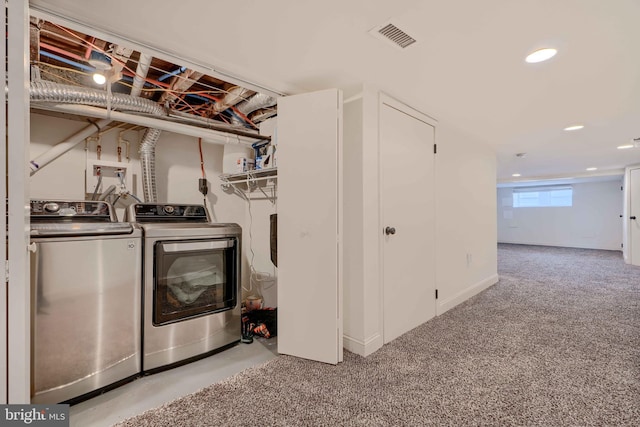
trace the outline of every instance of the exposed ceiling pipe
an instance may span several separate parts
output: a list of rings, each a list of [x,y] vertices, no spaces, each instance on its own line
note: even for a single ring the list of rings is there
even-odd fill
[[[213,113],[219,113],[245,100],[255,92],[248,89],[236,86],[228,90],[230,91],[218,102],[213,105]]]
[[[47,151],[30,161],[29,166],[31,170],[29,175],[33,176],[37,172],[50,163],[73,148],[79,143],[95,133],[105,128],[112,121],[108,119],[103,119],[79,131],[57,144]]]
[[[248,100],[241,103],[236,106],[236,109],[245,115],[247,115],[252,112],[259,109],[264,108],[270,107],[277,104],[277,98],[262,93],[258,93],[252,97]],[[232,114],[231,118],[232,124],[243,124],[242,120]]]
[[[169,114],[168,120],[173,120],[178,122],[187,124],[191,123],[200,127],[213,130],[257,139],[263,138],[265,137],[260,135],[255,131],[236,127],[236,126],[220,122],[212,119],[194,115],[192,114],[174,110],[171,110]]]
[[[135,75],[133,81],[133,86],[131,92],[131,96],[140,96],[142,88],[143,88],[148,71],[152,60],[152,56],[142,53],[141,52]]]
[[[144,202],[153,202],[157,201],[157,194],[155,172],[155,147],[160,135],[160,130],[153,128],[148,128],[145,132],[139,147],[143,186]],[[135,97],[139,97],[142,91],[152,60],[152,56],[141,52],[132,85],[131,96]]]
[[[270,139],[270,137],[258,135],[253,136],[243,136],[228,132],[209,129],[190,124],[172,122],[172,117],[158,117],[115,111],[108,111],[103,108],[99,108],[85,105],[66,104],[44,103],[32,103],[32,107],[47,110],[98,118],[104,118],[108,117],[116,121],[154,128],[194,137],[200,137],[209,142],[224,144],[235,143],[250,146],[257,141]]]

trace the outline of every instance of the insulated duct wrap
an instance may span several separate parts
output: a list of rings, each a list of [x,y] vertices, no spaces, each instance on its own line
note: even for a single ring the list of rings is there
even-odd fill
[[[39,102],[59,104],[77,104],[108,108],[120,111],[130,111],[151,114],[157,116],[165,116],[165,111],[161,106],[154,102],[140,97],[116,93],[110,94],[106,92],[88,88],[65,85],[40,80],[31,83],[30,92],[30,98],[32,102]],[[140,155],[144,195],[145,202],[157,202],[157,196],[155,174],[155,146],[161,132],[161,130],[148,128],[144,135],[140,147]]]
[[[263,108],[270,107],[277,104],[277,98],[267,95],[260,93],[258,93],[248,100],[242,102],[236,106],[236,109],[245,115],[245,116],[254,111]],[[233,124],[243,124],[243,121],[239,118],[235,116],[231,116],[231,120]]]
[[[108,94],[107,92],[88,88],[66,85],[62,85],[51,82],[40,80],[31,83],[30,94],[31,101],[38,102],[78,104],[102,107],[106,108],[108,104],[115,110],[124,111],[132,111],[146,113],[156,115],[165,115],[164,109],[158,104],[154,102],[143,98],[117,93]]]
[[[214,104],[213,109],[216,113],[220,113],[230,107],[235,105],[244,100],[254,92],[250,90],[236,86],[236,87],[231,88],[221,101]]]

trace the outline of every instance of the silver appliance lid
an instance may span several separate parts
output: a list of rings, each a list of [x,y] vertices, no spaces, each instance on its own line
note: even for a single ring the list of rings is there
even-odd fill
[[[132,224],[126,223],[103,223],[63,222],[57,223],[55,222],[44,222],[40,223],[31,223],[31,237],[47,237],[70,236],[93,235],[120,234],[131,234],[134,228]]]

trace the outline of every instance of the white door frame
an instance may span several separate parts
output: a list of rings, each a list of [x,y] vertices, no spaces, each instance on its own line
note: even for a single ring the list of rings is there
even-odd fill
[[[382,163],[384,160],[379,154],[377,168],[379,172],[377,185],[378,189],[378,199],[379,203],[378,208],[379,227],[378,234],[378,249],[379,269],[378,273],[380,290],[380,301],[379,309],[380,317],[379,321],[380,329],[380,333],[382,337],[382,342],[386,342],[384,335],[384,253],[384,234],[382,230],[385,227],[383,210],[384,204],[384,197],[382,189]],[[384,105],[387,105],[416,118],[434,127],[434,143],[437,143],[437,120],[407,105],[385,93],[380,92],[378,99],[378,108],[377,151],[381,154],[380,121],[380,113]],[[437,300],[434,300],[435,311],[437,317]],[[434,220],[437,219],[434,212]],[[435,179],[435,168],[434,170],[434,181]],[[434,190],[434,200],[435,198],[435,188]],[[435,221],[433,226],[435,230]],[[435,279],[435,270],[433,273]]]
[[[625,262],[631,264],[632,260],[632,253],[634,249],[632,241],[630,217],[631,215],[631,190],[632,192],[631,183],[631,171],[636,169],[640,170],[640,164],[626,167],[625,169],[624,188],[623,229],[623,254]],[[636,194],[640,194],[640,189],[636,189]],[[635,250],[640,252],[640,247],[636,247]]]
[[[29,187],[28,160],[30,136],[29,121],[29,15],[28,2],[21,0],[8,0],[8,29],[7,33],[8,81],[8,194],[8,266],[9,270],[7,308],[8,335],[6,343],[8,351],[7,402],[14,404],[30,404],[30,297],[29,260],[27,248],[29,240]]]
[[[6,404],[8,387],[7,378],[7,296],[7,280],[5,268],[0,268],[0,281],[1,285],[0,292],[0,383],[3,385],[0,388],[0,404]],[[7,195],[6,190],[6,167],[7,155],[6,110],[6,92],[2,91],[2,98],[0,101],[0,136],[2,139],[4,148],[0,154],[0,200],[6,200]],[[7,219],[7,214],[6,203],[0,203],[0,234],[1,238],[0,247],[0,258],[6,265],[7,259],[6,243],[7,235],[6,231]],[[6,67],[0,67],[0,81],[6,82]],[[0,45],[1,57],[6,58],[7,53],[5,44]],[[3,21],[2,30],[6,35],[7,32],[6,21]],[[5,3],[4,16],[6,16],[7,8]]]

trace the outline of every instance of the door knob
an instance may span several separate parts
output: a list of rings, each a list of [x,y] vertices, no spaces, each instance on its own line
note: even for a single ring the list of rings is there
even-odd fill
[[[390,227],[388,225],[385,229],[385,234],[388,235],[392,235],[396,233],[396,229],[394,227]]]
[[[636,220],[636,216],[630,216],[631,221],[632,220]]]

